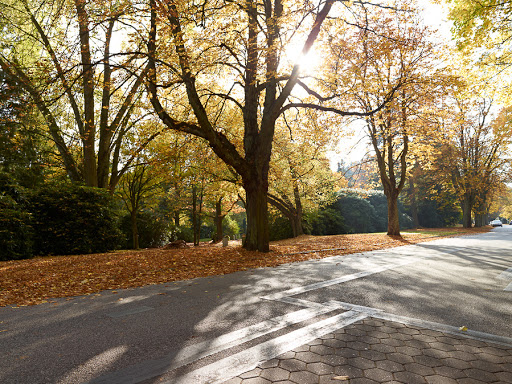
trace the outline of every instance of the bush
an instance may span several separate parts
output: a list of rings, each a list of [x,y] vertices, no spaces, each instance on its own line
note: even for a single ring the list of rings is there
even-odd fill
[[[139,238],[139,248],[153,248],[161,246],[167,241],[170,231],[170,225],[164,218],[157,214],[149,211],[142,211],[137,214],[137,226]],[[124,238],[123,247],[128,249],[133,247],[133,240],[131,224],[131,215],[128,213],[122,217],[121,224],[121,230]]]
[[[230,238],[233,238],[235,234],[239,234],[240,233],[240,229],[238,223],[230,216],[232,215],[227,215],[224,219],[222,225],[223,235],[226,236],[230,236]]]
[[[4,195],[0,195],[0,261],[28,258],[32,256],[33,231],[30,225],[30,215],[15,201],[10,196]]]
[[[381,218],[379,218],[373,206],[368,200],[356,195],[341,195],[336,203],[344,219],[346,230],[350,233],[365,233],[376,232],[381,224]]]
[[[121,238],[117,223],[117,216],[113,199],[106,190],[85,187],[64,183],[62,184],[46,186],[32,193],[29,197],[28,207],[34,218],[32,222],[35,233],[34,242],[35,254],[45,255],[52,254],[58,255],[65,254],[82,254],[108,251],[119,248]]]
[[[310,212],[305,215],[307,224],[306,225],[306,231],[313,235],[334,235],[346,233],[346,229],[344,223],[344,219],[340,211],[330,207],[329,207],[312,212]]]
[[[193,243],[193,232],[192,228],[183,225],[179,226],[171,225],[170,230],[170,236],[169,241],[183,240],[189,243]]]
[[[293,231],[290,224],[289,220],[277,213],[269,212],[269,235],[270,241],[273,241],[285,239],[293,237]]]
[[[462,218],[461,212],[455,204],[444,204],[434,200],[425,199],[418,205],[418,219],[421,226],[428,228],[436,228],[456,225]]]

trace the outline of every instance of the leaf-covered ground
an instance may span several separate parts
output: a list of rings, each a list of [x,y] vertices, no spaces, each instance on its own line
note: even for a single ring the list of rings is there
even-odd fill
[[[40,257],[27,260],[0,262],[0,306],[12,305],[17,306],[40,304],[50,301],[54,298],[93,294],[101,291],[127,288],[214,275],[226,274],[246,269],[262,267],[273,267],[281,264],[325,257],[393,247],[431,240],[443,236],[453,236],[488,231],[491,227],[467,229],[460,228],[425,230],[408,233],[404,232],[402,237],[390,237],[384,234],[363,234],[328,236],[305,236],[271,243],[271,253],[261,253],[242,249],[239,242],[230,242],[228,247],[209,244],[183,249],[149,249],[134,251],[118,251],[110,253],[69,256]]]

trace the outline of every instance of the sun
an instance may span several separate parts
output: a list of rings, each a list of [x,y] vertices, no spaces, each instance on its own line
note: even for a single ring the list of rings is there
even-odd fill
[[[292,66],[298,64],[300,68],[302,74],[309,74],[313,73],[318,70],[324,60],[321,54],[314,45],[306,55],[302,51],[304,42],[291,42],[286,49],[285,53],[285,57],[288,64]]]

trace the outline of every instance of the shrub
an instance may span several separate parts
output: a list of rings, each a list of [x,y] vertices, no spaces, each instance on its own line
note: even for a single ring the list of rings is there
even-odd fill
[[[333,235],[346,233],[346,229],[344,223],[344,219],[340,211],[330,207],[325,208],[310,212],[305,215],[307,224],[306,227],[307,232],[313,235]]]
[[[222,224],[223,228],[222,228],[224,237],[225,236],[230,236],[232,239],[234,235],[239,233],[240,229],[238,223],[230,216],[232,215],[227,215],[224,219]]]
[[[120,234],[117,224],[117,216],[113,199],[106,190],[63,183],[45,186],[39,190],[33,192],[29,197],[29,210],[33,216],[33,220],[35,253],[41,255],[80,254],[102,252],[118,248],[121,240]]]
[[[13,199],[9,196],[5,195],[0,195],[0,261],[28,258],[32,256],[33,231],[30,225],[30,215]]]
[[[341,195],[336,203],[344,219],[346,230],[350,233],[363,233],[376,232],[379,227],[381,222],[373,206],[368,200],[356,195]]]
[[[193,242],[193,231],[190,227],[183,225],[178,226],[172,225],[170,227],[170,234],[169,239],[170,241],[183,240],[189,243]]]
[[[269,235],[270,241],[273,241],[285,239],[293,237],[293,231],[290,224],[289,220],[277,213],[273,212],[269,212]]]
[[[139,238],[139,244],[140,248],[152,248],[162,246],[168,239],[170,231],[170,226],[167,220],[163,217],[153,212],[147,211],[142,211],[137,214],[137,226]],[[121,229],[124,241],[123,244],[123,248],[132,248],[133,242],[131,223],[131,215],[128,213],[121,218]]]

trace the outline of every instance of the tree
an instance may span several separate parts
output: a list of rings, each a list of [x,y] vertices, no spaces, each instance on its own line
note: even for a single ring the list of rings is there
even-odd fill
[[[132,234],[132,243],[133,249],[139,249],[139,234],[137,222],[137,218],[141,210],[143,201],[154,195],[160,187],[160,180],[151,175],[150,170],[150,166],[146,163],[142,163],[136,165],[132,170],[124,175],[120,182],[120,189],[119,187],[117,193],[122,199],[126,208],[130,214],[130,218]]]
[[[488,221],[480,215],[488,213],[491,193],[503,181],[502,176],[503,169],[508,163],[505,153],[510,142],[511,136],[509,121],[509,113],[504,109],[497,118],[493,119],[491,114],[492,100],[483,98],[479,100],[473,99],[474,90],[471,89],[454,94],[456,111],[450,130],[445,137],[445,144],[443,152],[440,172],[446,179],[450,181],[460,201],[463,217],[463,226],[469,229],[472,225],[472,213],[476,213],[474,223],[478,226],[483,225]]]
[[[480,64],[487,65],[494,65],[499,72],[510,67],[512,63],[512,52],[510,48],[509,42],[511,30],[510,21],[512,14],[512,5],[511,1],[507,0],[498,1],[494,0],[485,0],[481,1],[469,0],[447,0],[450,9],[449,17],[453,22],[454,27],[453,32],[454,36],[457,40],[458,47],[466,53],[473,53],[477,52]]]
[[[407,179],[410,146],[414,136],[420,136],[425,125],[421,118],[428,100],[434,96],[436,80],[440,75],[431,69],[435,50],[433,44],[429,41],[430,31],[422,25],[417,10],[408,2],[402,4],[401,12],[390,12],[384,9],[376,9],[363,15],[358,22],[367,27],[353,34],[340,35],[331,39],[331,55],[338,57],[348,57],[353,58],[349,65],[352,72],[357,74],[354,86],[348,93],[364,112],[374,111],[396,87],[396,78],[400,79],[402,85],[388,104],[376,113],[368,113],[365,119],[367,134],[374,150],[380,178],[388,204],[388,235],[400,235],[398,199]]]
[[[23,88],[43,117],[64,167],[71,181],[84,182],[87,186],[114,189],[122,174],[127,171],[137,155],[157,133],[151,132],[144,136],[140,135],[135,147],[124,159],[122,153],[126,135],[136,127],[145,114],[137,105],[141,103],[141,87],[147,68],[132,40],[130,48],[122,50],[116,40],[122,35],[133,35],[125,26],[138,23],[131,15],[137,11],[136,5],[126,2],[108,5],[84,0],[72,0],[61,2],[50,0],[30,1],[26,0],[16,1],[6,0],[0,8],[0,23],[3,27],[0,38],[2,49],[0,56],[0,67]]]
[[[286,66],[284,57],[288,42],[297,36],[303,39],[302,56],[306,56],[318,37],[335,0],[327,0],[317,6],[285,0],[241,1],[208,0],[199,5],[195,3],[162,2],[151,0],[151,30],[148,46],[151,102],[158,116],[169,128],[189,133],[205,139],[217,155],[240,175],[246,196],[247,230],[244,246],[250,250],[269,251],[267,198],[269,166],[276,123],[284,111],[294,108],[326,109],[319,104],[297,102],[291,99],[292,91],[297,84],[317,95],[317,101],[325,99],[300,82],[300,65]],[[174,105],[165,106],[165,99],[175,90],[182,96],[184,90],[193,112],[193,118],[185,119],[178,118],[179,109]],[[346,115],[353,114],[338,108],[329,107],[328,111]],[[352,8],[352,1],[341,1],[340,7]],[[242,122],[238,126],[232,122]]]
[[[4,72],[0,70],[0,173],[4,173],[5,177],[9,179],[9,183],[27,188],[34,188],[42,183],[45,175],[52,165],[50,153],[53,148],[45,142],[45,137],[37,133],[37,127],[41,123],[34,111],[34,107],[21,91],[18,84]]]
[[[328,205],[335,200],[337,191],[342,185],[344,180],[330,170],[329,162],[325,155],[326,148],[331,144],[332,140],[329,135],[323,135],[324,127],[318,125],[316,116],[309,116],[310,119],[297,117],[296,122],[286,118],[288,130],[281,128],[276,133],[273,148],[269,179],[270,185],[268,196],[269,203],[278,210],[289,220],[292,230],[293,238],[305,234],[304,223],[304,211],[311,211]],[[306,127],[308,129],[297,129],[297,125],[302,128]]]

